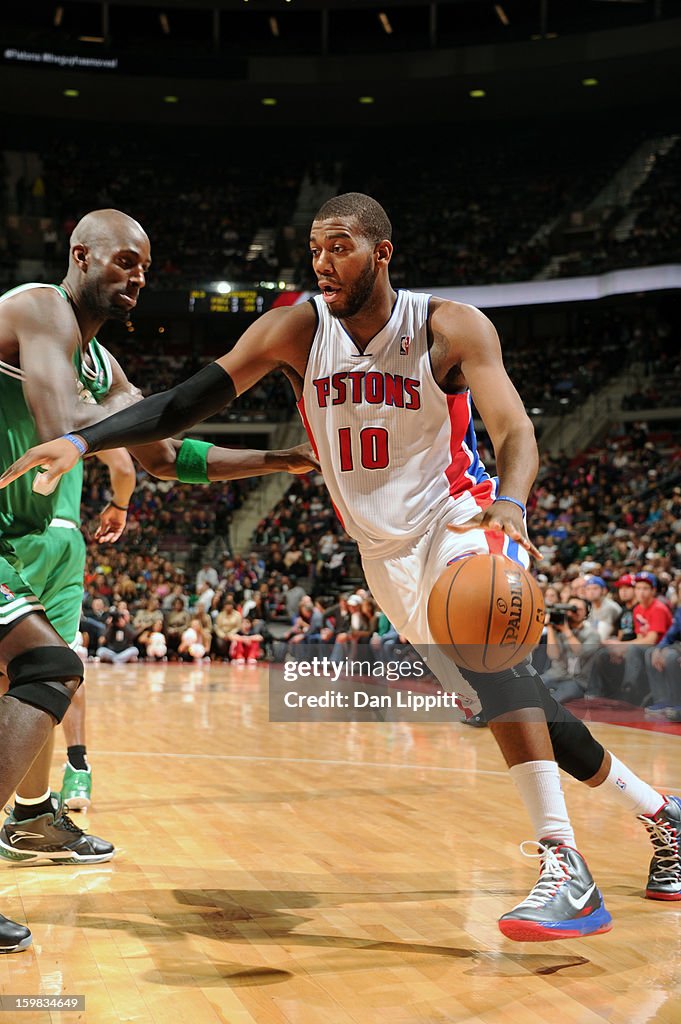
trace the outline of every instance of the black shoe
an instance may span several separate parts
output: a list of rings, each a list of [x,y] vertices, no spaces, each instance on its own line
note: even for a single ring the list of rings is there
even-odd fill
[[[115,850],[113,845],[102,839],[87,834],[72,822],[65,811],[59,794],[52,792],[54,812],[41,815],[34,818],[18,821],[8,807],[9,816],[0,830],[0,857],[16,862],[29,863],[47,862],[66,864],[106,862],[114,856]]]
[[[477,714],[461,720],[461,724],[477,728],[482,728],[487,727],[488,724],[482,715],[483,714]]]
[[[24,926],[14,922],[0,914],[0,954],[21,951],[31,945],[32,939],[30,930]]]
[[[668,797],[666,802],[659,812],[653,816],[645,815],[638,816],[646,828],[654,849],[654,853],[650,864],[645,896],[649,899],[668,901],[681,901],[681,800],[677,797]]]

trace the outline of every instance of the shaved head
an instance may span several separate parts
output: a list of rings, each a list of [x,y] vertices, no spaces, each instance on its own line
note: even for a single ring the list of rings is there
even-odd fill
[[[103,209],[90,212],[81,219],[73,230],[70,240],[70,245],[84,245],[90,248],[96,248],[104,245],[116,247],[143,240],[149,245],[149,240],[142,226],[135,220],[123,212],[113,209]]]
[[[89,212],[78,223],[71,234],[69,269],[64,283],[77,309],[87,311],[95,323],[110,319],[126,320],[137,302],[140,290],[145,286],[147,273],[151,263],[150,243],[147,234],[138,222],[127,214],[115,209],[102,209]]]

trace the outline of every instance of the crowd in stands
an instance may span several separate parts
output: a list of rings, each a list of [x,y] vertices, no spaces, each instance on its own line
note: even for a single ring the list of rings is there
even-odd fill
[[[129,380],[136,385],[145,396],[171,387],[186,379],[204,366],[208,360],[197,355],[183,355],[169,348],[159,338],[151,340],[140,332],[140,337],[128,338],[122,342],[118,336],[106,337],[106,346],[122,365]],[[295,410],[295,398],[288,380],[282,373],[274,372],[269,374],[247,392],[240,396],[222,412],[211,416],[211,421],[250,421],[271,422],[288,420]]]
[[[141,471],[138,475],[138,485],[132,497],[125,537],[125,548],[128,553],[150,552],[156,554],[160,550],[171,551],[175,548],[187,550],[192,546],[203,547],[216,538],[228,538],[230,521],[233,511],[240,507],[249,491],[258,484],[257,478],[211,484],[209,488],[153,479]],[[99,512],[109,499],[108,475],[101,463],[90,459],[83,495],[82,516],[86,536],[94,536]]]
[[[442,135],[442,151],[438,151],[438,140],[431,140],[428,160],[424,160],[419,148],[407,147],[399,153],[399,174],[385,175],[381,162],[367,157],[366,142],[345,160],[341,191],[362,191],[378,197],[392,216],[396,248],[390,267],[394,283],[404,286],[458,286],[531,280],[550,260],[548,237],[550,226],[563,214],[587,204],[637,145],[637,132],[608,125],[591,126],[582,122],[555,132],[543,126],[538,140],[537,126],[516,125],[511,133],[482,131],[467,125],[465,145],[453,146],[447,132]],[[311,280],[301,252],[298,272]]]
[[[43,191],[41,214],[52,216],[58,232],[54,255],[63,260],[67,241],[78,219],[89,210],[110,207],[124,210],[141,222],[153,242],[154,267],[148,281],[151,288],[187,287],[203,280],[277,279],[277,256],[261,253],[252,260],[249,249],[259,228],[278,228],[290,221],[305,163],[290,146],[275,162],[263,158],[263,152],[253,141],[228,160],[216,158],[214,143],[198,133],[187,136],[179,146],[174,133],[143,137],[130,131],[124,141],[97,138],[95,132],[60,140],[60,144],[46,146],[41,150]],[[26,213],[34,210],[29,201],[33,184],[16,182],[17,206],[24,205]]]
[[[585,274],[596,274],[616,268],[637,267],[678,262],[681,239],[681,201],[678,194],[678,183],[681,170],[681,143],[678,139],[669,152],[658,157],[649,176],[631,198],[628,206],[635,214],[631,231],[625,239],[618,239],[615,234],[618,224],[628,211],[622,210],[612,219],[606,231],[601,233],[596,241],[582,251],[576,250],[560,269],[560,276],[575,276]]]
[[[92,208],[112,206],[126,210],[142,222],[151,237],[155,263],[149,278],[150,289],[183,289],[202,281],[223,279],[237,281],[279,280],[284,268],[293,267],[299,284],[313,283],[305,238],[294,241],[291,229],[302,180],[317,163],[330,167],[329,192],[358,190],[373,194],[384,204],[394,222],[396,250],[392,265],[393,281],[400,286],[427,287],[496,283],[533,279],[552,257],[551,231],[561,219],[584,209],[647,135],[637,124],[578,122],[560,126],[520,124],[491,131],[471,125],[466,128],[466,145],[451,145],[456,126],[432,143],[428,161],[412,145],[399,152],[399,173],[387,175],[372,154],[377,142],[359,131],[340,140],[311,141],[308,153],[273,136],[269,145],[277,150],[277,161],[270,160],[263,139],[253,137],[226,161],[216,154],[214,140],[198,131],[178,146],[173,135],[129,133],[125,142],[101,138],[94,132],[36,147],[42,170],[32,180],[22,177],[0,199],[7,211],[48,219],[39,248],[50,266],[62,265],[69,236],[79,217]],[[658,162],[631,201],[637,215],[629,238],[618,242],[612,232],[627,211],[614,215],[611,226],[583,254],[575,240],[575,258],[566,262],[560,273],[597,273],[608,269],[676,260],[681,232],[681,211],[677,191],[681,144],[677,142]],[[250,249],[261,228],[273,231],[273,245]],[[19,236],[4,238],[4,247],[10,261]],[[23,231],[24,247],[33,229]]]

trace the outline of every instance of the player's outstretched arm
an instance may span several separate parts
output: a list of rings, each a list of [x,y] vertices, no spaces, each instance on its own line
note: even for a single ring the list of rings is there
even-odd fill
[[[235,480],[281,472],[303,474],[320,468],[314,452],[308,443],[284,450],[272,450],[232,449],[186,439],[184,443],[174,439],[167,441],[132,448],[133,455],[150,474],[162,479],[199,483]]]
[[[523,509],[538,469],[538,452],[533,427],[520,398],[504,367],[497,331],[487,317],[474,307],[442,301],[433,312],[431,325],[434,335],[445,342],[452,367],[459,366],[471,393],[472,399],[484,423],[494,449],[499,480],[498,495],[505,500],[498,499],[478,518],[469,524],[492,530],[502,530],[537,558],[542,556],[529,539]]]
[[[308,303],[300,306],[273,310],[263,316],[244,333],[231,352],[204,368],[188,380],[165,392],[152,396],[86,429],[75,432],[75,440],[60,438],[32,449],[6,470],[0,479],[0,487],[4,487],[33,467],[42,466],[45,472],[36,476],[35,489],[49,494],[62,474],[69,471],[84,453],[119,447],[135,447],[173,436],[218,412],[273,369],[283,366],[299,367],[305,360],[300,358],[301,349],[306,354],[316,323],[315,315]]]

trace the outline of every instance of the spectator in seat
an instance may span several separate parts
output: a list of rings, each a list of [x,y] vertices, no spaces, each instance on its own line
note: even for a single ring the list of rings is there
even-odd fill
[[[214,649],[216,656],[226,660],[229,656],[231,643],[236,637],[242,625],[242,615],[235,606],[233,596],[229,594],[225,596],[224,603],[215,620],[213,626],[214,641],[215,645]]]
[[[182,598],[178,596],[174,600],[172,608],[167,617],[165,632],[169,655],[177,654],[183,632],[189,627],[191,617]]]
[[[207,633],[199,616],[191,619],[189,627],[183,633],[178,648],[178,652],[183,659],[198,663],[204,660],[209,660],[208,653],[211,641],[211,634]]]
[[[677,607],[673,616],[673,621],[660,641],[652,649],[648,648],[645,653],[646,668],[652,696],[652,702],[645,710],[646,717],[664,718],[677,722],[681,721],[681,607]]]
[[[333,624],[334,634],[334,642],[330,657],[336,664],[348,656],[347,646],[351,640],[351,613],[354,607],[359,607],[362,600],[354,595],[340,597],[337,605],[331,607],[327,614],[327,623]],[[353,606],[349,605],[352,598]]]
[[[306,595],[301,600],[298,607],[298,613],[294,620],[292,627],[285,633],[283,638],[288,644],[288,653],[291,653],[291,646],[296,646],[305,642],[308,636],[312,631],[313,620],[315,619],[315,607],[310,597]],[[321,627],[321,615],[317,625]]]
[[[617,625],[621,612],[621,607],[608,596],[607,584],[601,576],[587,576],[584,582],[584,597],[591,603],[590,622],[598,631],[601,640],[604,641],[610,637],[616,635]]]
[[[202,584],[207,583],[211,589],[215,590],[218,586],[219,579],[217,570],[212,566],[210,562],[204,562],[196,577],[196,586],[197,592]]]
[[[626,642],[613,637],[605,641],[603,649],[593,659],[588,689],[590,696],[606,696],[629,701],[634,704],[641,704],[648,692],[648,680],[645,668],[645,649],[656,645],[671,625],[672,617],[669,608],[656,598],[657,580],[652,573],[644,571],[636,574],[634,578],[635,600],[633,611],[635,638]],[[654,714],[655,709],[652,705],[648,712]]]
[[[625,574],[616,581],[615,585],[621,612],[617,625],[616,635],[619,641],[629,641],[635,639],[634,618],[633,614],[636,601],[634,576],[630,574]]]
[[[196,587],[197,597],[195,608],[200,607],[202,611],[208,613],[211,607],[215,592],[208,582],[204,581]]]
[[[239,629],[235,634],[231,644],[230,655],[235,665],[256,665],[258,660],[261,656],[262,635],[252,632],[252,624],[250,619],[244,618]]]
[[[387,662],[392,659],[394,649],[399,640],[399,635],[382,610],[377,607],[371,623],[372,634],[369,641],[375,660]]]
[[[145,656],[149,661],[167,661],[167,647],[166,638],[163,631],[163,619],[159,617],[152,623],[151,627],[144,630],[138,638],[138,645],[143,645]]]
[[[108,613],[107,605],[102,597],[92,597],[90,608],[87,614],[83,614],[80,625],[83,633],[87,633],[88,639],[88,647],[91,654],[95,653],[100,640],[104,636],[107,627]]]

